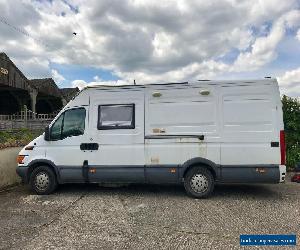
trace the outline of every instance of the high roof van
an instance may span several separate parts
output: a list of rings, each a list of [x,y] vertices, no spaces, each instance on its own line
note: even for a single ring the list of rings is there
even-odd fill
[[[262,80],[232,81],[201,81],[178,83],[120,86],[97,86],[85,88],[72,100],[66,105],[46,129],[44,134],[35,139],[19,152],[17,172],[22,178],[38,194],[48,194],[54,191],[58,184],[69,183],[182,183],[190,196],[201,198],[209,196],[217,183],[277,183],[284,182],[286,173],[285,160],[285,146],[282,107],[278,85],[276,79],[266,79]]]

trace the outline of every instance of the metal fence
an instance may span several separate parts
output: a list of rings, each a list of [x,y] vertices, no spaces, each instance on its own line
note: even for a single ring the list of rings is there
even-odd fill
[[[34,111],[28,110],[25,106],[24,110],[21,111],[15,114],[9,115],[0,115],[0,130],[11,130],[23,128],[27,128],[33,130],[42,129],[46,127],[55,117],[57,115],[58,111],[50,114],[39,114],[32,112]]]

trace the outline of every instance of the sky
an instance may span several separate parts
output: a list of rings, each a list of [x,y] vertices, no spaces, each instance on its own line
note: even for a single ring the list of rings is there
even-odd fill
[[[29,79],[52,77],[59,87],[83,87],[89,84],[132,84],[134,80],[139,84],[189,81],[201,79],[260,79],[266,76],[276,77],[279,83],[281,93],[294,97],[300,97],[300,0],[188,0],[127,0],[0,0],[0,52],[5,52]]]

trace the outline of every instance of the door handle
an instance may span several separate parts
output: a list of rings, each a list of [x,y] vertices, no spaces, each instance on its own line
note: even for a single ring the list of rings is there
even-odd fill
[[[99,146],[99,144],[97,143],[83,143],[80,145],[80,149],[83,150],[98,150]]]
[[[158,92],[153,92],[152,96],[155,97],[161,97],[163,95],[161,93],[157,91]]]
[[[210,94],[210,91],[208,90],[203,90],[199,91],[199,94],[204,95],[206,96]]]

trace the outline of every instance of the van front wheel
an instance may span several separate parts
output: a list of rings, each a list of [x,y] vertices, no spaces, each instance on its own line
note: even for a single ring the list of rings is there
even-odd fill
[[[213,192],[214,186],[214,178],[212,174],[208,169],[201,167],[194,167],[188,171],[184,178],[184,186],[186,191],[188,195],[193,197],[196,198],[205,198],[209,196]]]
[[[34,169],[30,176],[30,180],[29,183],[32,190],[36,193],[40,195],[45,195],[49,194],[53,192],[57,186],[57,182],[55,174],[52,169],[46,166],[39,166]]]

